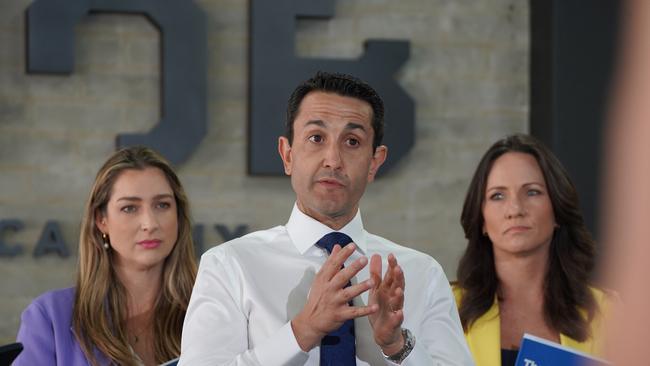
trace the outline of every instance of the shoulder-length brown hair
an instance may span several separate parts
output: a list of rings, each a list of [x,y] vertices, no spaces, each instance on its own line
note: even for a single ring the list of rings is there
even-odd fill
[[[480,161],[469,186],[462,210],[461,221],[468,243],[466,250],[459,263],[457,274],[458,285],[463,293],[459,308],[461,323],[466,331],[473,322],[490,309],[497,295],[499,280],[496,273],[492,243],[489,238],[482,233],[484,218],[482,212],[488,176],[495,160],[507,152],[518,152],[532,155],[536,160],[544,177],[558,228],[554,232],[549,251],[548,267],[544,285],[544,316],[547,323],[560,332],[578,341],[583,341],[589,338],[589,323],[595,314],[595,298],[589,288],[591,273],[594,267],[594,244],[591,236],[585,225],[579,207],[577,192],[567,173],[559,161],[550,150],[532,136],[517,134],[501,139],[491,146]],[[586,318],[581,311],[586,311]]]
[[[191,225],[188,199],[176,174],[169,163],[155,151],[145,147],[131,147],[119,150],[106,161],[97,174],[84,210],[79,241],[79,261],[73,317],[73,326],[84,353],[93,365],[98,364],[95,354],[95,348],[117,365],[136,365],[136,360],[129,344],[125,326],[127,313],[126,304],[126,290],[119,280],[112,266],[113,256],[111,251],[103,248],[102,234],[96,225],[96,216],[105,213],[114,183],[123,171],[131,169],[141,170],[150,167],[158,168],[163,172],[173,192],[177,207],[178,229],[178,240],[164,262],[160,293],[154,306],[153,323],[154,344],[153,348],[156,361],[160,363],[179,356],[182,325],[196,275],[196,263],[191,234]]]

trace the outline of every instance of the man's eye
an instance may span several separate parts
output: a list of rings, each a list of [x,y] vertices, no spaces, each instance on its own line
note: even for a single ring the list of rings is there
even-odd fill
[[[361,142],[357,139],[353,138],[349,138],[347,141],[347,144],[350,146],[358,146],[360,143]]]
[[[127,213],[132,213],[136,212],[137,209],[136,206],[132,205],[128,205],[121,208],[121,211]]]
[[[318,143],[322,142],[323,138],[322,136],[318,135],[313,135],[309,137],[309,141],[316,143]]]

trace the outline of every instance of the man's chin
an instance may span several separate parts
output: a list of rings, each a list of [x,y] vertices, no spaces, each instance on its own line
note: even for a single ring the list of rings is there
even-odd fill
[[[347,215],[346,214],[346,210],[339,206],[331,205],[327,206],[323,206],[319,207],[319,211],[321,215],[326,216],[332,218],[336,218]]]
[[[348,198],[346,195],[319,195],[310,197],[313,199],[306,201],[298,201],[298,205],[303,212],[307,213],[311,216],[316,213],[319,216],[334,219],[341,217],[348,216],[353,208],[353,206],[349,205]]]
[[[348,207],[338,200],[329,200],[325,201],[318,202],[318,203],[316,208],[320,215],[335,219],[349,214],[349,207]]]

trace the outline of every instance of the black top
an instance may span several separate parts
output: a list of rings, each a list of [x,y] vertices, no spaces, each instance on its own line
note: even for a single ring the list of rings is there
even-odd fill
[[[17,342],[11,344],[0,346],[0,366],[11,365],[12,361],[16,358],[18,354],[22,351],[23,347],[21,343]]]
[[[518,349],[512,350],[505,349],[501,349],[501,365],[504,366],[514,366],[517,358],[518,353]]]

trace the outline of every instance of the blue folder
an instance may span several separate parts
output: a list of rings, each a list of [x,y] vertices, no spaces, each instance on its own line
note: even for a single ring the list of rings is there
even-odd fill
[[[591,356],[584,353],[556,343],[528,334],[523,336],[515,366],[600,366],[609,365],[606,361]]]
[[[177,366],[178,362],[179,362],[179,358],[175,358],[175,359],[170,360],[158,366]]]

